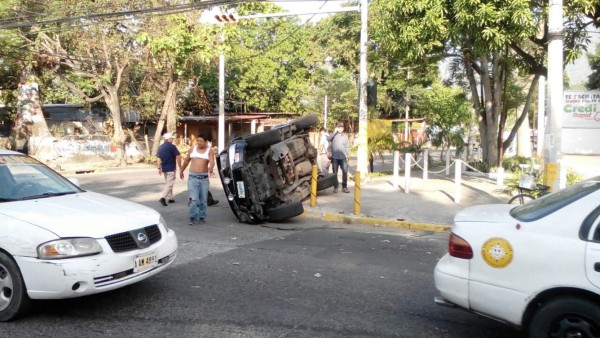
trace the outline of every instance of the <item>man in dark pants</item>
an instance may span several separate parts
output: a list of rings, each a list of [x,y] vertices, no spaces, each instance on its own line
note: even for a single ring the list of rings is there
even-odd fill
[[[341,166],[342,172],[342,189],[344,193],[350,193],[349,189],[347,188],[348,170],[348,166],[349,150],[350,150],[348,137],[344,132],[344,123],[338,123],[335,129],[335,132],[328,137],[328,141],[331,142],[332,153],[332,157],[331,161],[333,169],[333,172],[336,178],[338,177],[338,170]],[[338,192],[339,183],[336,181],[334,188],[334,193]]]

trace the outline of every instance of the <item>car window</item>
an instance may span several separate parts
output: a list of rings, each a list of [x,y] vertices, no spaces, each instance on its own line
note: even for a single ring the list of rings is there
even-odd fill
[[[81,192],[82,190],[55,172],[51,169],[32,158],[20,155],[4,155],[0,157],[0,203],[33,198],[39,198]]]
[[[600,189],[600,176],[583,181],[553,193],[544,196],[521,206],[513,208],[510,212],[511,216],[521,221],[526,222],[534,221],[550,214],[578,200],[583,197]]]

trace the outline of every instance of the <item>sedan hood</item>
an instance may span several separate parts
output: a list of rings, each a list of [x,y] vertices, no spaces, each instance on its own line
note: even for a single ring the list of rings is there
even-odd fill
[[[514,219],[509,212],[516,205],[504,204],[490,204],[486,205],[478,205],[466,208],[461,211],[455,216],[454,221],[455,223],[462,222],[474,222],[497,223],[505,223],[514,221]]]
[[[0,214],[8,216],[38,226],[54,233],[60,237],[88,237],[101,238],[108,235],[149,226],[159,222],[160,214],[151,208],[132,202],[92,192],[84,192],[77,194],[5,203],[0,203]]]

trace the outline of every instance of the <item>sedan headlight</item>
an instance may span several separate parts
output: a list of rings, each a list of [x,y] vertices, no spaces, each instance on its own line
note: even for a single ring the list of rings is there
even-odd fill
[[[162,224],[164,227],[166,232],[170,231],[169,230],[169,227],[167,221],[161,216],[159,220],[159,224]]]
[[[58,259],[85,256],[101,253],[103,250],[99,243],[94,238],[71,238],[67,239],[61,239],[45,243],[37,247],[38,257],[41,259]]]

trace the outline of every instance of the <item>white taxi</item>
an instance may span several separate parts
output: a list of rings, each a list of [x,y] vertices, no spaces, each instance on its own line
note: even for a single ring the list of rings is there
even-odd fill
[[[178,246],[176,236],[158,212],[150,208],[124,200],[83,190],[48,167],[28,156],[16,152],[0,150],[0,321],[7,321],[21,314],[27,309],[31,299],[56,299],[77,297],[111,290],[143,280],[164,270],[175,258]]]
[[[435,298],[436,303],[446,306],[463,308],[504,322],[528,331],[531,337],[600,337],[600,175],[550,194],[521,206],[508,205],[485,205],[469,207],[456,215],[449,240],[449,252],[437,263],[434,273],[434,282],[440,296]]]

